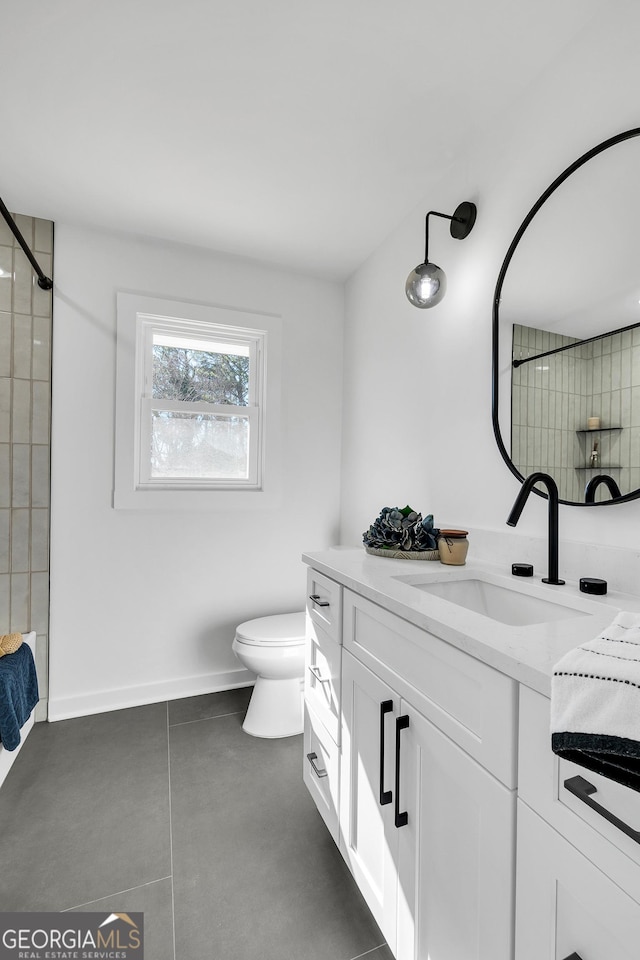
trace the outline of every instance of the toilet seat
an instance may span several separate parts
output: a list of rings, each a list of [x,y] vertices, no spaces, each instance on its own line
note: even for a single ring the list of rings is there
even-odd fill
[[[303,644],[305,639],[305,612],[300,612],[268,616],[247,621],[238,625],[236,629],[236,641],[250,645],[280,647],[293,646]]]

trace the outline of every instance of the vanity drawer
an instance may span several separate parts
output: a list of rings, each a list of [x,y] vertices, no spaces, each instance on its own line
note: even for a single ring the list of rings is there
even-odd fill
[[[524,801],[619,885],[640,898],[640,843],[624,833],[622,826],[627,825],[640,835],[640,793],[585,768],[560,758],[552,752],[550,742],[550,699],[522,686],[520,696],[519,744],[519,796]],[[565,781],[572,781],[578,787],[589,785],[583,795],[603,809],[595,809],[565,786]],[[617,825],[606,818],[604,811],[620,821]]]
[[[340,745],[340,692],[342,647],[332,639],[326,631],[308,618],[307,623],[305,666],[305,699],[326,728],[337,745]]]
[[[517,684],[510,678],[449,644],[354,593],[344,590],[344,647],[384,680],[441,730],[509,788],[516,787],[516,720]]]
[[[310,568],[307,575],[307,610],[313,623],[325,630],[329,637],[339,644],[342,640],[342,589],[341,585]]]
[[[319,811],[336,844],[339,844],[338,817],[339,749],[325,727],[305,702],[304,711],[304,729],[303,780],[312,796]]]
[[[625,892],[523,803],[518,802],[516,892],[516,960],[637,960],[640,937],[640,904]]]

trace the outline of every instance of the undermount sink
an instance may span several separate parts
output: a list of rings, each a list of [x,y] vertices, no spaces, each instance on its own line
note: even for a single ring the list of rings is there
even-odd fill
[[[522,626],[580,617],[590,615],[585,611],[571,607],[495,584],[489,581],[474,578],[436,582],[420,581],[400,577],[398,579],[419,590],[475,612],[494,620],[509,625]]]

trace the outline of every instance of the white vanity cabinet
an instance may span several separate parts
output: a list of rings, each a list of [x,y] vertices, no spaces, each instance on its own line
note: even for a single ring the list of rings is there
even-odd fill
[[[313,570],[308,570],[307,586],[304,697],[304,745],[303,780],[310,792],[335,842],[339,842],[338,808],[339,791],[340,698],[342,642],[342,587],[334,581]]]
[[[519,782],[516,901],[516,960],[637,960],[640,948],[640,813],[640,794],[556,756],[549,747],[549,699],[524,687],[520,695]],[[573,794],[578,776],[577,788],[587,785],[587,789]],[[627,827],[637,834],[637,840],[624,831]]]
[[[640,948],[640,905],[524,803],[518,800],[516,960],[637,960]]]
[[[305,779],[396,960],[637,960],[640,955],[640,794],[552,754],[549,727],[549,679],[555,662],[570,649],[590,639],[611,622],[616,607],[599,608],[588,600],[582,614],[551,622],[509,624],[414,588],[418,585],[460,580],[460,570],[418,571],[435,566],[363,557],[362,552],[339,549],[305,557],[310,566],[305,751],[321,762],[319,780],[306,760]],[[510,589],[510,581],[478,565],[466,575]],[[542,599],[555,603],[554,587]],[[637,599],[627,609],[640,609]]]
[[[486,758],[510,780],[512,776],[512,740],[507,731],[514,728],[514,686],[512,681],[355,594],[345,591],[342,675],[342,739],[340,772],[340,849],[397,960],[423,960],[438,957],[454,960],[508,960],[512,957],[513,861],[515,821],[515,794],[459,745],[460,740]]]

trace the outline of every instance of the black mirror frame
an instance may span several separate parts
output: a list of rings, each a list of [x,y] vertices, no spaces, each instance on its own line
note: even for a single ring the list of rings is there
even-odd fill
[[[602,142],[581,156],[562,172],[543,193],[530,210],[518,229],[509,247],[499,273],[494,293],[492,331],[492,419],[494,434],[500,453],[511,472],[522,482],[525,478],[512,462],[503,440],[498,417],[499,383],[499,307],[504,280],[509,264],[524,233],[531,221],[545,202],[566,179],[587,162],[610,147],[629,139],[640,136],[640,126],[623,132]],[[617,498],[590,503],[560,499],[559,503],[574,506],[590,507],[611,505],[638,499],[640,495],[640,487],[635,491]],[[533,492],[546,499],[547,493],[534,487]]]

